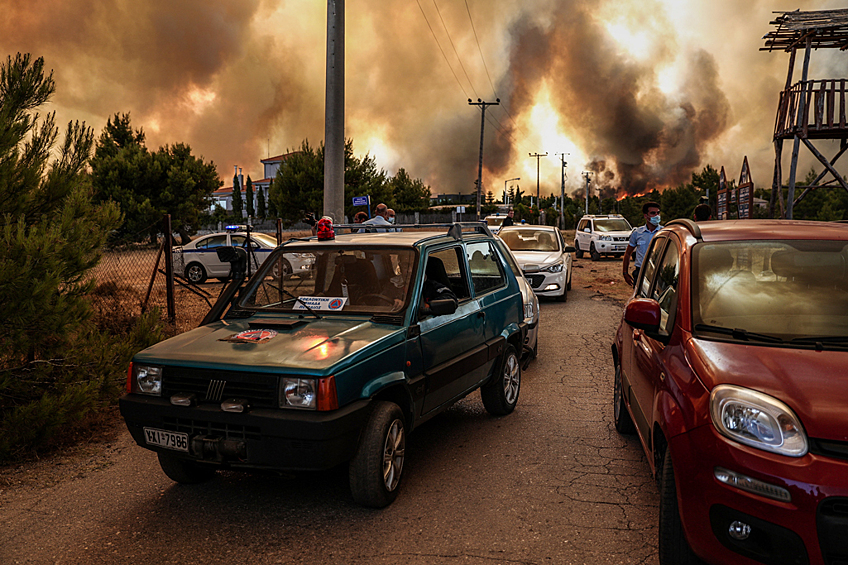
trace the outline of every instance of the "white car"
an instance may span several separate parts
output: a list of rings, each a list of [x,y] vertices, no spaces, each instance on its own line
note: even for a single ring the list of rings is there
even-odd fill
[[[600,260],[602,255],[612,255],[616,257],[622,257],[625,251],[633,228],[623,216],[615,214],[608,215],[584,215],[580,220],[577,227],[574,244],[577,258],[582,258],[584,252],[588,252],[593,261]]]
[[[195,284],[202,284],[209,278],[227,279],[230,274],[230,263],[221,262],[217,255],[217,249],[224,246],[247,247],[247,233],[239,231],[228,231],[199,237],[185,245],[173,248],[174,272],[183,274],[186,279]],[[250,272],[255,272],[277,246],[276,238],[267,234],[254,232],[250,234],[250,253],[249,251]],[[284,276],[308,268],[314,261],[312,254],[287,253],[283,262]]]
[[[497,243],[506,258],[508,264],[516,277],[521,291],[524,311],[524,320],[527,325],[527,332],[524,343],[524,351],[522,355],[526,367],[530,360],[535,359],[538,354],[538,329],[540,317],[539,300],[520,268],[517,261],[507,245],[502,240],[495,238]]]
[[[503,222],[507,216],[497,214],[499,215],[490,215],[485,217],[484,219],[489,229],[493,234],[497,234],[501,228]]]
[[[566,246],[561,234],[556,227],[536,225],[519,225],[502,228],[498,235],[511,250],[524,275],[537,295],[541,297],[552,297],[562,301],[567,301],[567,291],[571,289],[572,271],[572,258],[570,253],[575,251],[574,247]]]

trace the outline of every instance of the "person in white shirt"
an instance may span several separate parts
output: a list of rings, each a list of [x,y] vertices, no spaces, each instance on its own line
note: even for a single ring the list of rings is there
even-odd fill
[[[362,223],[363,226],[390,226],[392,225],[387,218],[388,216],[388,208],[386,204],[380,202],[375,209],[375,216],[369,220]],[[389,231],[394,231],[392,228],[391,230],[384,228],[370,228],[368,231],[384,232]]]

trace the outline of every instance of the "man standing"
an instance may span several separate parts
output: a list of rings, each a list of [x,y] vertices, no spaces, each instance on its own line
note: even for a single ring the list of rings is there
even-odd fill
[[[514,224],[514,210],[510,209],[508,212],[506,217],[503,222],[501,227],[506,227],[515,225]]]
[[[389,226],[393,225],[387,220],[388,212],[387,204],[381,203],[376,206],[375,215],[372,219],[363,222],[362,226]],[[370,231],[382,232],[391,231],[395,230],[388,230],[384,228],[378,229],[372,229],[367,230]]]
[[[643,205],[642,209],[646,224],[633,230],[623,257],[623,276],[626,282],[632,286],[634,285],[649,245],[651,240],[657,231],[663,227],[660,224],[660,208],[658,204],[654,202],[647,202]],[[635,260],[635,267],[632,273],[628,272],[631,255],[635,249],[636,253]]]

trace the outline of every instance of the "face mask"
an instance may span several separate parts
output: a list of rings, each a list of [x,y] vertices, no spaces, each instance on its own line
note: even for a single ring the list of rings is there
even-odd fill
[[[651,216],[650,218],[650,222],[654,225],[656,226],[660,224],[661,217],[659,216],[661,215],[657,215],[655,216]]]
[[[389,223],[394,224],[395,222],[395,217],[393,216],[388,218]]]

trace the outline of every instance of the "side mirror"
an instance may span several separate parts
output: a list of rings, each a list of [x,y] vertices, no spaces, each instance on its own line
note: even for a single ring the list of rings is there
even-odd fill
[[[668,343],[669,337],[660,333],[661,312],[659,304],[655,300],[643,298],[635,298],[628,303],[625,308],[624,319],[627,324],[634,328],[643,330],[647,336],[663,343]]]
[[[576,252],[576,248],[573,246],[569,245],[564,248],[564,253],[571,253]]]
[[[449,297],[445,299],[439,299],[431,300],[429,304],[431,313],[435,316],[447,315],[455,313],[457,306],[457,302]]]

